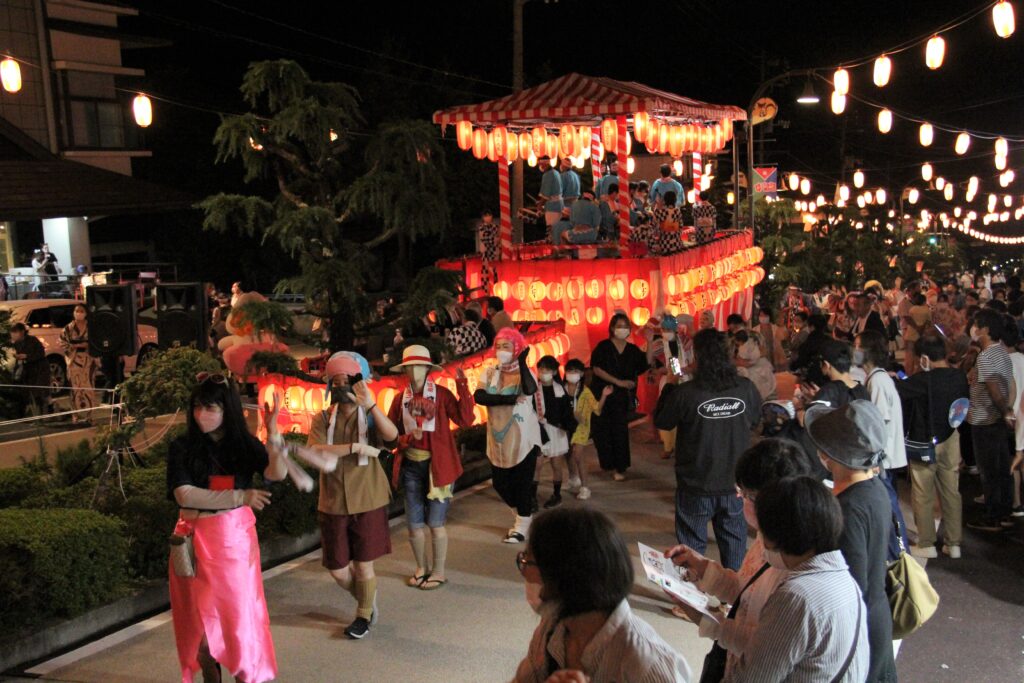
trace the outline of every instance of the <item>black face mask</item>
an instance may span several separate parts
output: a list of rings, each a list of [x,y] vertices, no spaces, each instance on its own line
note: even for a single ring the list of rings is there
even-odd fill
[[[345,386],[332,386],[330,395],[332,404],[338,404],[355,403],[355,397],[348,385]]]

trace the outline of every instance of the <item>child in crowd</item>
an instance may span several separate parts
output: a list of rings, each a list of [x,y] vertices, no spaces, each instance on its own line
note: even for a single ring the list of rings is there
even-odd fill
[[[590,440],[591,416],[600,414],[606,399],[614,390],[611,385],[604,388],[599,402],[583,381],[586,366],[578,359],[571,359],[566,363],[565,372],[566,390],[570,398],[573,414],[577,424],[572,436],[567,462],[570,476],[568,489],[577,493],[578,500],[587,500],[592,492],[586,485],[586,475],[583,460],[582,449]]]
[[[540,417],[542,436],[541,454],[545,457],[538,459],[535,474],[535,487],[539,481],[541,472],[545,464],[550,464],[553,484],[553,494],[544,504],[545,510],[558,505],[562,502],[561,493],[565,458],[569,451],[569,436],[576,428],[576,420],[573,414],[572,402],[562,383],[559,363],[552,355],[541,357],[537,364],[538,378],[540,382],[543,399],[543,411]]]

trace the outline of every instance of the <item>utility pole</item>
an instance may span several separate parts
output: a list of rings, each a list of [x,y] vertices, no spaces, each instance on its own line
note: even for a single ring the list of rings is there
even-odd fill
[[[524,86],[523,45],[523,8],[528,0],[513,0],[513,90],[515,94],[522,91]],[[513,243],[523,243],[523,225],[519,213],[523,205],[524,191],[524,165],[522,157],[518,156],[511,169],[511,208],[513,231]]]

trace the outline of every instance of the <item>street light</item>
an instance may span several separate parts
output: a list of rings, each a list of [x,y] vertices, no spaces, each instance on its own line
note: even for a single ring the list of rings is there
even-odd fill
[[[820,102],[820,98],[816,93],[810,78],[808,77],[801,95],[797,99],[797,103],[808,105],[818,104]]]

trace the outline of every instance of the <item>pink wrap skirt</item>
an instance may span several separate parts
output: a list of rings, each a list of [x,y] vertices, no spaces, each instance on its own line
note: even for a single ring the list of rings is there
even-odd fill
[[[179,519],[178,533],[192,529],[196,560],[196,576],[188,578],[177,577],[171,567],[169,572],[170,594],[173,623],[183,683],[193,683],[195,673],[200,671],[197,655],[204,635],[211,655],[233,676],[249,683],[264,683],[277,677],[277,666],[261,575],[260,554],[253,512],[249,506],[244,506],[221,514],[189,520]]]

